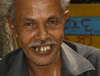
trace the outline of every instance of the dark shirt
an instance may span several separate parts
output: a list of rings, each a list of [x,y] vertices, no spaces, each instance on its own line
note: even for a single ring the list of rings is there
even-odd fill
[[[62,43],[61,50],[61,55],[62,63],[61,76],[100,76],[100,50],[95,48],[79,44],[71,42],[65,41]],[[28,70],[26,64],[26,60],[25,60],[26,58],[22,49],[20,48],[10,53],[3,58],[0,62],[0,76],[29,76]]]

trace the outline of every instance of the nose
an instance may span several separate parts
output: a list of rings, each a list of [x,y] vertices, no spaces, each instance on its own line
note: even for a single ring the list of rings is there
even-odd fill
[[[47,30],[46,27],[40,26],[42,27],[39,27],[36,39],[38,39],[44,41],[47,39],[48,39],[49,35]]]

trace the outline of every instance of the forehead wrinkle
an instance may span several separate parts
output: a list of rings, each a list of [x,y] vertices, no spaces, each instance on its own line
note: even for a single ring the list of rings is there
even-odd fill
[[[46,18],[46,20],[55,19],[61,19],[61,17],[56,15],[53,15],[48,18]],[[22,19],[23,23],[25,21],[36,21],[34,19],[28,18],[26,17]]]
[[[37,1],[33,3],[32,1],[36,1],[34,0],[29,0],[27,3],[27,0],[23,1],[22,2],[20,5],[20,6],[17,4],[18,6],[19,7],[21,8],[16,8],[22,10],[18,12],[17,10],[17,13],[20,13],[17,15],[16,13],[16,17],[18,17],[18,15],[21,17],[20,21],[22,21],[24,16],[28,17],[30,19],[26,19],[23,21],[30,20],[28,21],[33,21],[34,18],[34,21],[43,21],[44,19],[44,21],[48,19],[58,18],[60,18],[56,16],[57,14],[59,16],[59,10],[57,10],[61,7],[56,6],[56,8],[54,9],[55,8],[50,6],[55,6],[55,4],[54,3],[57,3],[55,2],[53,3],[52,1],[53,0],[49,0],[49,2],[47,2],[47,0],[42,1],[44,2],[40,1],[39,4]],[[54,13],[56,14],[55,17],[54,15],[53,17]],[[21,5],[24,4],[24,6]],[[52,17],[50,17],[51,14]],[[50,12],[53,11],[54,11],[54,12]],[[56,1],[58,0],[56,0],[54,0]],[[60,1],[57,2],[58,3]],[[47,3],[44,3],[45,2]]]
[[[53,19],[60,19],[62,17],[55,15],[54,15],[49,18],[48,19],[48,20]]]
[[[25,18],[21,21],[36,21],[30,18]]]

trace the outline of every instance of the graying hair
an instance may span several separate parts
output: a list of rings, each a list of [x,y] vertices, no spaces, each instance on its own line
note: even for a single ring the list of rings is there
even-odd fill
[[[5,5],[5,7],[6,15],[12,18],[13,22],[14,20],[14,16],[15,8],[14,10],[15,5],[13,4],[15,4],[15,0],[3,0]]]
[[[15,21],[14,18],[15,6],[14,5],[16,0],[4,0],[4,2],[6,6],[6,8],[7,16],[11,17],[13,21]],[[64,14],[64,12],[66,7],[69,3],[70,0],[60,0],[61,6]]]
[[[70,1],[71,0],[60,0],[61,5],[63,12],[64,14],[64,12]]]

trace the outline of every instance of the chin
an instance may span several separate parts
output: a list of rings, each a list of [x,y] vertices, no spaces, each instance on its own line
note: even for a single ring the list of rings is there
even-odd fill
[[[53,58],[48,60],[49,59],[41,60],[36,61],[38,60],[33,60],[29,58],[27,58],[28,62],[32,64],[34,64],[38,66],[43,66],[51,64],[54,60],[55,60],[56,56],[54,57]]]

